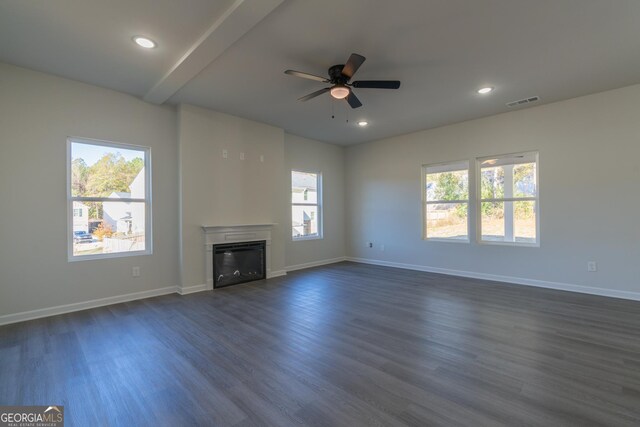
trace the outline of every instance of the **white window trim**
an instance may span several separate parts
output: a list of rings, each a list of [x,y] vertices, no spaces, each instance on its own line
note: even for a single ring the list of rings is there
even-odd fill
[[[66,187],[67,195],[67,246],[68,262],[103,259],[118,258],[152,254],[152,212],[151,148],[149,147],[81,137],[73,137],[71,136],[67,138],[67,151],[66,155],[67,175],[67,183]],[[73,256],[73,201],[84,202],[107,202],[116,200],[105,197],[73,197],[71,192],[72,180],[71,165],[72,161],[71,156],[71,149],[72,143],[77,143],[126,149],[141,151],[145,152],[145,199],[117,199],[117,201],[128,202],[138,202],[145,203],[145,250],[141,251],[136,251],[100,254]]]
[[[540,234],[540,187],[539,183],[540,171],[540,166],[539,151],[528,151],[494,156],[487,156],[476,158],[475,167],[476,165],[475,179],[476,207],[476,242],[480,245],[528,247],[536,248],[540,246],[541,239]],[[536,196],[532,197],[493,199],[482,199],[481,186],[481,174],[482,170],[481,163],[486,160],[491,159],[498,159],[514,157],[515,156],[534,156],[536,165]],[[482,216],[481,207],[483,202],[492,202],[496,201],[500,202],[517,201],[535,201],[536,229],[536,242],[532,243],[526,242],[507,242],[484,240],[482,238]]]
[[[422,215],[421,219],[422,227],[422,240],[429,242],[447,243],[470,244],[471,240],[470,220],[471,208],[471,177],[470,162],[467,160],[459,160],[457,161],[444,162],[429,164],[423,164],[421,170],[421,185]],[[442,166],[454,166],[457,164],[466,164],[468,177],[468,200],[440,201],[427,201],[426,186],[427,169]],[[440,238],[431,238],[427,237],[427,232],[426,217],[428,204],[437,204],[440,203],[454,203],[458,204],[467,203],[467,239]],[[451,169],[451,171],[460,171],[465,169]]]
[[[318,216],[318,231],[317,235],[302,236],[296,237],[292,236],[292,241],[296,242],[298,241],[319,240],[323,239],[323,188],[323,177],[321,172],[308,170],[296,169],[292,169],[290,175],[291,179],[291,173],[296,172],[301,173],[316,174],[317,178],[317,203],[291,202],[289,207],[298,206],[317,206]],[[290,180],[289,191],[291,194],[292,187],[292,183]],[[291,229],[292,227],[293,217],[290,217],[291,221]]]

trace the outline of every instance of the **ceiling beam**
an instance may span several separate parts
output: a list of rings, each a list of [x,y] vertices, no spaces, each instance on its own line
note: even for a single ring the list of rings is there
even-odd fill
[[[178,61],[149,91],[142,99],[152,103],[161,104],[165,102],[187,83],[202,71],[228,48],[250,30],[285,0],[236,0],[204,33],[188,50]]]

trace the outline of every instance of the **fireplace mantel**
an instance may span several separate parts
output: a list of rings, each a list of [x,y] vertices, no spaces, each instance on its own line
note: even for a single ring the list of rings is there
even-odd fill
[[[260,241],[264,240],[266,243],[266,266],[267,278],[271,277],[271,229],[278,224],[275,223],[254,223],[250,224],[220,225],[202,225],[205,239],[206,255],[206,267],[207,289],[213,290],[213,245],[227,243],[232,243],[256,241]]]

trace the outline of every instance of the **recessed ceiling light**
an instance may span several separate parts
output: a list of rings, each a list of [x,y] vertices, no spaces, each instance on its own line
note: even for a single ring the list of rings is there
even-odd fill
[[[364,120],[360,120],[362,121],[358,121],[357,124],[362,127],[364,127],[368,125],[368,122]]]
[[[134,42],[141,47],[148,49],[151,49],[156,47],[156,43],[152,40],[148,38],[140,36],[136,36],[132,38]]]
[[[495,89],[492,87],[482,87],[484,88],[480,88],[477,92],[480,94],[487,94],[493,91]]]

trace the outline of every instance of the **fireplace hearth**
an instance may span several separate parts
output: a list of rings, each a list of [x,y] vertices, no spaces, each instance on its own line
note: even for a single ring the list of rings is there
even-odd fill
[[[252,242],[245,242],[221,244],[214,244],[212,249],[213,255],[213,288],[219,288],[244,283],[256,280],[261,280],[266,278],[266,241],[254,241]]]

